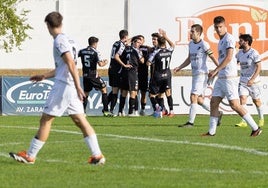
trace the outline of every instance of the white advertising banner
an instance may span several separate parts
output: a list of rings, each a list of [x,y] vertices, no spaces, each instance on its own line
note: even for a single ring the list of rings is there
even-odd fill
[[[45,80],[41,82],[35,83],[30,82],[28,77],[4,77],[0,80],[2,81],[1,95],[0,99],[2,100],[0,111],[1,111],[1,115],[39,115],[42,113],[44,104],[54,83],[53,80]],[[174,106],[174,110],[175,114],[188,114],[189,110],[190,103],[190,99],[191,83],[192,77],[188,76],[184,76],[180,77],[173,77],[172,82],[172,90]],[[88,105],[86,111],[87,115],[102,115],[102,109],[103,107],[101,93],[100,91],[92,90],[88,98]],[[264,94],[268,92],[268,77],[261,77],[261,84],[262,100],[264,107],[264,113],[268,115],[268,95]],[[227,100],[225,98],[220,105],[220,109],[226,114],[236,114],[230,107]],[[250,97],[249,96],[247,103],[247,110],[252,114],[257,114],[257,111]],[[209,105],[213,87],[208,87],[205,91],[205,102]],[[146,112],[148,115],[154,113],[153,112],[149,98],[147,97]],[[209,114],[209,112],[205,110],[201,107],[199,107],[197,113],[200,114]],[[119,100],[113,113],[117,114],[118,110]],[[128,98],[125,107],[125,112],[127,115],[128,109]],[[106,83],[108,83],[108,77],[103,77]],[[168,108],[165,97],[165,106]],[[111,91],[111,89],[108,85],[108,91]]]
[[[187,114],[189,111],[190,101],[191,81],[192,77],[188,76],[187,77],[183,76],[184,77],[173,77],[172,82],[172,90],[174,106],[174,110],[176,114]],[[261,91],[262,95],[261,99],[264,106],[264,113],[268,115],[268,95],[265,94],[268,93],[268,78],[266,75],[265,77],[261,77]],[[230,107],[228,101],[229,100],[223,99],[222,103],[220,105],[220,110],[224,112],[224,114],[236,114]],[[253,102],[252,101],[251,97],[248,97],[246,108],[250,113],[251,114],[257,114],[257,111],[255,106]],[[213,86],[208,86],[206,90],[204,95],[205,99],[205,103],[209,104],[210,103],[211,95],[212,97]],[[209,114],[209,112],[205,110],[200,106],[199,106],[197,114]]]

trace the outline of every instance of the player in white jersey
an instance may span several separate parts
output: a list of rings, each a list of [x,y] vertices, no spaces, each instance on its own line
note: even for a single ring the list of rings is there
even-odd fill
[[[55,82],[53,87],[45,104],[43,113],[40,122],[40,127],[32,141],[28,150],[17,153],[9,152],[10,156],[16,160],[28,164],[34,164],[36,156],[43,146],[48,138],[52,123],[57,116],[62,116],[66,111],[73,121],[83,134],[85,142],[92,154],[88,161],[91,164],[105,164],[105,159],[101,152],[95,132],[85,117],[83,107],[82,101],[85,96],[84,92],[80,85],[80,79],[76,65],[77,53],[78,51],[74,41],[62,33],[62,22],[63,18],[61,14],[57,12],[51,12],[44,18],[49,32],[54,39],[53,54],[54,52],[55,69],[45,74],[33,76],[29,79],[35,82],[48,78],[55,77]]]
[[[218,78],[215,83],[210,104],[211,112],[210,111],[209,131],[201,136],[213,136],[216,134],[216,130],[219,117],[219,105],[223,98],[226,97],[229,103],[230,107],[240,115],[250,126],[252,130],[251,136],[257,136],[261,134],[262,130],[258,126],[246,109],[241,106],[239,102],[238,88],[237,71],[237,64],[235,56],[235,40],[233,36],[227,32],[227,29],[225,24],[225,20],[222,16],[218,16],[214,18],[214,28],[220,39],[218,43],[218,51],[219,55],[218,59],[219,65],[214,70],[210,72],[208,76],[211,78],[215,77],[218,73]]]
[[[204,99],[204,92],[207,86],[208,76],[207,57],[210,57],[214,64],[218,67],[218,62],[215,58],[211,49],[209,45],[206,41],[202,40],[201,37],[203,30],[202,26],[198,24],[191,25],[190,36],[191,40],[189,44],[189,52],[188,56],[182,64],[174,69],[175,73],[179,71],[187,66],[191,63],[192,73],[192,86],[190,98],[191,104],[189,114],[189,121],[184,124],[178,127],[193,127],[197,109],[198,105],[202,106],[205,110],[210,111],[209,104],[205,104]]]
[[[238,53],[236,55],[237,61],[240,65],[241,69],[240,76],[239,93],[240,97],[240,103],[244,108],[246,107],[247,97],[250,96],[257,109],[258,114],[259,118],[259,126],[263,126],[264,124],[264,115],[262,102],[260,98],[261,97],[260,86],[260,76],[259,76],[261,69],[261,58],[257,50],[251,48],[251,45],[253,40],[251,35],[247,34],[241,34],[239,37],[239,41],[240,49]],[[236,126],[241,127],[246,127],[247,123],[242,119],[240,123],[236,124]]]

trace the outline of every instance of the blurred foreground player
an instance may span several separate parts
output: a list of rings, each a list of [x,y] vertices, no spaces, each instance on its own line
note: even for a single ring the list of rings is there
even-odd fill
[[[33,76],[29,79],[35,82],[48,78],[55,77],[55,83],[44,106],[44,110],[40,122],[40,127],[35,136],[32,140],[28,151],[22,151],[18,153],[9,152],[10,156],[16,160],[16,161],[28,164],[34,164],[37,155],[47,140],[53,122],[56,116],[62,116],[64,112],[67,112],[73,121],[83,134],[86,144],[91,153],[91,157],[87,160],[91,164],[105,164],[105,159],[101,152],[95,132],[85,117],[83,107],[82,101],[85,96],[84,92],[80,85],[80,81],[78,71],[76,65],[76,61],[78,52],[74,41],[66,35],[62,33],[62,22],[63,18],[61,14],[57,12],[51,12],[44,18],[49,32],[54,39],[54,44],[53,48],[55,65],[55,69],[45,74]]]

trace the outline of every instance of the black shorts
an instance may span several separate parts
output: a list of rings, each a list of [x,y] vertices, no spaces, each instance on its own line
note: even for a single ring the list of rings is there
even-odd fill
[[[131,91],[138,91],[138,73],[135,71],[129,70],[131,71],[126,71],[122,74],[122,78],[120,86],[121,89]]]
[[[108,73],[109,79],[109,85],[112,87],[120,87],[121,78],[121,74],[119,73],[109,73],[111,72]]]
[[[139,73],[138,76],[138,82],[139,90],[144,92],[148,91],[148,71],[146,75],[146,73],[144,74]]]
[[[157,79],[153,78],[150,80],[149,87],[149,93],[156,95],[154,94],[164,93],[167,89],[171,89],[171,77],[165,77],[160,79],[159,78]]]
[[[95,78],[94,76],[93,78],[87,77],[83,77],[83,83],[84,91],[86,92],[90,92],[94,87],[97,91],[98,90],[102,89],[106,87],[106,85],[103,79],[100,77]]]

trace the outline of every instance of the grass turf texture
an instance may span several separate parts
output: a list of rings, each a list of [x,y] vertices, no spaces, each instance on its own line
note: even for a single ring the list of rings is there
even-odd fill
[[[141,187],[150,188],[161,187],[165,188],[172,187],[225,187],[267,187],[268,163],[268,145],[266,144],[268,136],[268,126],[263,126],[263,133],[259,136],[254,138],[249,136],[251,132],[250,128],[238,128],[233,125],[241,120],[237,115],[223,115],[222,124],[218,129],[215,137],[200,137],[201,133],[207,132],[209,116],[197,116],[194,128],[178,128],[177,125],[187,122],[187,116],[179,115],[172,118],[156,119],[152,117],[117,117],[113,118],[95,117],[87,117],[96,130],[101,148],[106,158],[106,164],[102,166],[92,166],[86,163],[89,154],[79,129],[73,125],[71,119],[67,117],[57,118],[53,125],[49,139],[40,152],[34,165],[26,165],[15,161],[8,156],[8,152],[28,149],[30,141],[38,128],[39,117],[33,116],[0,116],[0,175],[1,187],[9,188],[24,187],[106,187],[110,188],[127,187]]]

